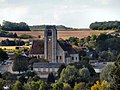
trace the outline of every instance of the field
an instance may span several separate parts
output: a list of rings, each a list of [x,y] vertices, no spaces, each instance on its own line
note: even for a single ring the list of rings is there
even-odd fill
[[[97,30],[74,30],[76,31],[73,30],[71,31],[58,31],[58,40],[60,38],[64,39],[68,39],[70,37],[74,37],[72,36],[76,37],[81,38],[93,35],[94,34],[106,33],[110,33],[115,31],[113,30],[104,30],[106,31],[100,30],[101,31]],[[24,34],[28,34],[36,38],[40,35],[42,39],[44,35],[44,31],[12,31],[10,32],[17,33],[19,35]]]
[[[95,31],[93,30],[77,30],[75,31],[58,31],[58,40],[60,38],[64,39],[68,39],[70,37],[74,37],[72,36],[76,37],[81,38],[93,35],[94,34],[99,35],[97,34],[104,33],[110,33],[115,31],[113,30],[100,31],[96,30]],[[41,38],[45,38],[42,36],[44,36],[44,32],[42,31],[10,31],[13,33],[17,33],[19,35],[24,34],[28,34],[34,37],[35,38],[37,38],[40,34]],[[5,49],[14,49],[17,47],[15,46],[0,46],[0,48]],[[1,40],[7,39],[7,38],[3,37],[0,37],[0,41]],[[22,47],[26,47],[30,48],[30,46],[20,46]],[[8,39],[13,40],[15,39],[15,38],[9,38]],[[23,39],[24,41],[28,41],[28,39]]]

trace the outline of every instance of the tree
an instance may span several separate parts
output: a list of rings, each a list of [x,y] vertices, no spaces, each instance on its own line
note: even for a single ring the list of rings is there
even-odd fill
[[[67,67],[63,64],[62,64],[59,68],[57,72],[58,72],[58,77],[60,77],[60,75],[63,69]]]
[[[86,52],[83,50],[81,50],[77,53],[79,53],[79,57],[81,58],[82,61],[83,57],[87,56],[86,55]]]
[[[75,90],[85,90],[85,84],[83,83],[77,83],[79,84],[75,84],[74,89]]]
[[[71,86],[67,83],[63,83],[64,87],[63,86],[63,90],[72,90]]]
[[[63,90],[64,85],[63,84],[62,82],[57,82],[52,84],[53,89],[51,90]]]
[[[90,73],[88,69],[87,68],[83,68],[79,70],[80,77],[82,82],[86,82],[90,81]]]
[[[33,79],[31,80],[36,82],[40,80],[40,77],[36,75],[30,79]]]
[[[27,61],[28,58],[24,56],[18,55],[17,55],[13,63],[13,68],[12,66],[13,71],[18,71],[20,73],[22,71],[27,71],[28,69],[28,59]]]
[[[18,81],[16,81],[14,85],[12,90],[22,90],[22,84]]]
[[[105,22],[107,21],[103,22],[97,22],[91,23],[89,27],[91,28],[89,29],[96,30],[108,30],[119,29],[120,25],[120,21],[111,21]]]
[[[115,90],[119,90],[120,88],[120,71],[119,73],[120,69],[120,54],[114,64],[114,66],[111,70],[110,75],[111,80],[110,83],[112,89]]]
[[[63,69],[60,75],[59,81],[67,83],[69,83],[71,87],[73,87],[78,78],[79,74],[78,75],[78,70],[74,67],[76,66],[72,66],[68,65],[67,67]]]
[[[81,69],[84,67],[88,68],[89,72],[90,72],[90,76],[92,76],[96,75],[95,71],[91,65],[89,64],[90,63],[85,60],[81,60],[81,61],[69,64],[70,65],[72,65],[76,67],[74,68]]]
[[[39,82],[31,81],[33,82],[27,83],[29,86],[30,90],[39,90],[40,84],[42,82],[37,83]]]
[[[3,90],[3,86],[2,88],[3,84],[2,86],[3,82],[3,81],[0,77],[0,90]]]
[[[2,78],[2,74],[0,72],[0,78]]]
[[[26,84],[24,84],[24,89],[27,90],[49,90],[49,87],[47,83],[43,81],[41,81],[41,80],[36,82],[34,81],[30,82]]]
[[[94,35],[94,33],[91,37],[92,42],[93,41],[97,39],[97,35]]]
[[[67,67],[63,69],[60,75],[60,77],[59,81],[66,82],[67,83],[73,81],[75,81],[77,79],[78,73],[77,74],[78,70],[74,67],[76,66],[72,66],[68,65]]]
[[[107,62],[114,61],[116,60],[116,58],[112,52],[108,51],[102,51],[100,55],[99,55],[101,59],[102,60],[106,62],[109,61]]]
[[[114,66],[113,64],[107,64],[106,67],[103,68],[100,74],[100,79],[101,81],[106,80],[108,82],[112,81],[111,80],[110,74],[111,70],[115,67]]]
[[[11,31],[29,31],[31,29],[29,27],[25,22],[15,23],[8,21],[3,21],[3,24],[1,28],[2,30]]]
[[[55,78],[53,74],[54,73],[49,73],[47,80],[48,83],[55,83]]]
[[[110,88],[110,86],[108,82],[104,80],[104,81],[101,82],[101,83],[98,81],[96,81],[96,85],[95,83],[91,88],[91,90],[109,90]]]
[[[32,78],[37,75],[34,71],[27,71],[25,74],[25,76],[29,77],[27,78]]]
[[[30,87],[31,86],[27,83],[24,83],[23,90],[31,90]]]
[[[0,61],[7,60],[8,58],[8,54],[4,51],[1,49],[0,50]]]
[[[108,39],[108,35],[104,33],[102,33],[98,36],[97,41],[98,41],[102,40],[103,41],[107,39]]]
[[[16,76],[13,74],[9,72],[5,72],[2,74],[2,78],[5,80],[15,81],[16,80]]]

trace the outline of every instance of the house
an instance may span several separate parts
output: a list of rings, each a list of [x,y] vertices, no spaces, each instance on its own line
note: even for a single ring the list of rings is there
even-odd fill
[[[51,73],[51,72],[55,74],[57,74],[57,72],[59,68],[61,65],[61,63],[34,63],[33,66],[34,67],[33,70],[34,71],[37,73],[38,76],[39,74],[40,78],[47,78],[49,73]]]
[[[98,62],[98,60],[92,60],[88,62],[93,66],[93,67],[96,73],[99,74],[101,73],[102,69],[106,67],[106,65],[110,64],[114,64],[114,62]]]

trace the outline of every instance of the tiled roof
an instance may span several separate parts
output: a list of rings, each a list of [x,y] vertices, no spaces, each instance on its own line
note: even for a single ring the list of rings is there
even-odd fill
[[[72,47],[70,43],[62,41],[58,41],[59,44],[63,50],[68,52],[70,54],[76,54],[77,53],[75,49]]]
[[[44,54],[44,40],[33,40],[33,44],[30,50],[30,54]],[[72,47],[70,43],[62,41],[57,41],[58,43],[64,51],[66,51],[70,54],[76,54],[77,53],[75,49]]]
[[[33,66],[33,68],[59,68],[60,67],[62,63],[34,63]]]
[[[33,40],[33,44],[30,50],[30,54],[44,54],[44,40]]]

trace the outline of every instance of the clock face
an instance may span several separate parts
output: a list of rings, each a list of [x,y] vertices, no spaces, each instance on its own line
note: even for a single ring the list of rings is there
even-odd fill
[[[48,36],[52,36],[52,31],[50,30],[48,30]]]

